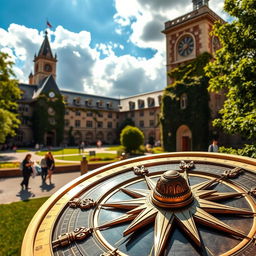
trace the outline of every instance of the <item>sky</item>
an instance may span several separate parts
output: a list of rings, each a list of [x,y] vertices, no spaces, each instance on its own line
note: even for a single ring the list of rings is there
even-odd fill
[[[0,51],[7,52],[14,63],[13,69],[19,82],[28,83],[28,76],[33,69],[33,56],[38,52],[43,40],[47,20],[53,26],[47,30],[53,54],[57,54],[58,61],[57,66],[57,83],[60,89],[76,91],[103,96],[124,97],[157,90],[162,90],[166,85],[166,71],[165,38],[161,32],[164,28],[165,22],[192,11],[192,0],[46,0],[42,1],[36,0],[0,0]],[[210,0],[209,7],[227,21],[228,15],[222,11],[224,0]]]

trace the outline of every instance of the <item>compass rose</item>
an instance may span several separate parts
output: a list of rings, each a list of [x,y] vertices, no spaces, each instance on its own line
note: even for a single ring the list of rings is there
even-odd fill
[[[115,208],[128,210],[125,214],[120,217],[99,226],[98,229],[102,230],[125,222],[131,222],[127,228],[123,231],[123,236],[127,236],[138,230],[142,229],[148,224],[154,222],[154,236],[153,255],[158,256],[163,255],[167,240],[176,224],[185,234],[189,236],[196,246],[203,248],[203,242],[201,238],[197,227],[197,223],[201,224],[214,229],[219,230],[236,237],[246,238],[246,236],[242,231],[223,222],[210,213],[231,214],[235,214],[244,216],[256,214],[248,209],[234,207],[215,202],[216,201],[244,196],[243,193],[235,192],[219,192],[209,187],[219,182],[221,178],[214,178],[195,185],[190,185],[186,168],[183,174],[175,170],[165,171],[156,182],[147,176],[146,172],[144,176],[148,189],[136,189],[120,188],[123,192],[133,197],[129,200],[113,202],[108,202],[100,205],[104,208]],[[212,254],[206,247],[205,250]]]

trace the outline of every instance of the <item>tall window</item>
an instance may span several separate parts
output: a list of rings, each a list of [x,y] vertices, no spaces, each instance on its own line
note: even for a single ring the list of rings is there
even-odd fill
[[[67,119],[64,120],[65,127],[68,127],[69,125],[69,120]]]
[[[80,127],[80,120],[75,120],[75,127],[78,128]]]
[[[97,127],[99,128],[103,128],[103,122],[97,122]]]
[[[141,117],[144,116],[144,111],[142,110],[139,112]]]
[[[90,111],[88,111],[87,114],[88,117],[92,117],[93,115],[94,114]]]
[[[139,125],[142,129],[144,126],[144,121],[142,119],[139,123]]]
[[[154,127],[154,120],[149,120],[149,125],[150,127]]]
[[[112,128],[112,122],[108,122],[107,125],[108,128]]]
[[[86,127],[88,128],[92,128],[93,126],[93,122],[91,120],[87,120],[86,123]]]
[[[188,103],[187,94],[185,93],[183,93],[180,98],[180,108],[182,109],[186,109],[187,107],[187,101]]]
[[[77,115],[75,116],[80,116],[81,114],[80,110],[76,110],[75,114]]]

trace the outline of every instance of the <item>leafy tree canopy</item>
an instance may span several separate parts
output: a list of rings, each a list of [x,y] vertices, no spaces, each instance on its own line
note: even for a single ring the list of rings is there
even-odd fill
[[[126,126],[122,131],[120,141],[122,146],[124,146],[125,150],[129,153],[134,150],[138,150],[143,143],[144,141],[144,135],[142,131],[136,127],[130,126]]]
[[[221,118],[214,120],[214,125],[222,128],[227,132],[233,134],[239,134],[255,142],[256,136],[256,7],[256,0],[225,0],[224,9],[227,13],[234,17],[234,20],[230,23],[221,24],[221,23],[216,24],[213,33],[218,36],[222,45],[221,49],[217,51],[214,62],[211,62],[206,68],[207,74],[210,78],[210,82],[209,90],[216,91],[225,90],[227,93],[223,109],[220,112]]]
[[[0,137],[0,143],[4,143],[7,136],[15,136],[15,130],[18,126],[20,122],[17,116],[17,100],[20,99],[20,90],[18,86],[18,81],[13,78],[14,74],[12,68],[13,63],[9,60],[9,56],[6,53],[0,52],[0,132],[1,130]]]

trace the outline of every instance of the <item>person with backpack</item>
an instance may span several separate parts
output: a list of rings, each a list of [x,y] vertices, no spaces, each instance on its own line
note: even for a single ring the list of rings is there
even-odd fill
[[[211,143],[208,148],[208,152],[218,152],[219,150],[218,146],[218,142],[217,139],[213,139],[212,141],[212,145]]]
[[[25,189],[27,190],[29,189],[28,185],[29,183],[29,179],[33,171],[32,172],[32,167],[34,163],[34,162],[31,161],[32,154],[31,156],[31,154],[27,154],[25,158],[22,162],[22,171],[23,179],[20,185],[21,185],[23,191],[25,185]]]
[[[47,163],[48,154],[45,154],[44,158],[42,158],[40,163],[41,169],[41,173],[42,181],[43,185],[45,183],[48,172],[48,168]]]

